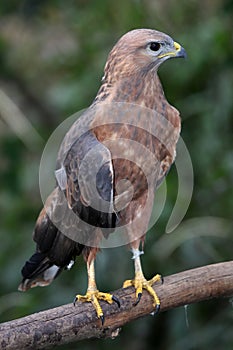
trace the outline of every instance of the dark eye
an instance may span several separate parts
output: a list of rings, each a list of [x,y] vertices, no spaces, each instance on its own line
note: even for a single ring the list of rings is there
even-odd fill
[[[149,47],[151,47],[149,48],[153,51],[158,51],[160,49],[161,45],[160,43],[156,42],[151,42]]]

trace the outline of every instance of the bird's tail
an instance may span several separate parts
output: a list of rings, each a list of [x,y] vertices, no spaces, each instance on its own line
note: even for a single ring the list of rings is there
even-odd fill
[[[59,220],[63,219],[58,201],[59,202],[60,196],[63,200],[64,194],[63,197],[57,187],[48,198],[37,220],[33,234],[33,239],[37,244],[36,251],[24,265],[21,271],[22,273],[23,279],[18,288],[21,291],[25,291],[33,287],[49,285],[59,274],[62,270],[71,268],[74,262],[76,256],[81,254],[84,246],[69,238],[60,231],[50,218],[53,210],[58,210],[55,213]]]
[[[38,286],[46,286],[50,284],[58,275],[62,270],[63,268],[51,263],[47,257],[45,253],[35,252],[25,264],[21,270],[23,277],[22,281],[18,288],[19,291],[25,291],[31,288]]]

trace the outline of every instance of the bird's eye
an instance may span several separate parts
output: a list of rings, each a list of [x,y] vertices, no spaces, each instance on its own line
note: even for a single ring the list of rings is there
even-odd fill
[[[160,43],[156,42],[151,42],[149,46],[150,50],[154,51],[158,51],[160,49],[161,45]]]

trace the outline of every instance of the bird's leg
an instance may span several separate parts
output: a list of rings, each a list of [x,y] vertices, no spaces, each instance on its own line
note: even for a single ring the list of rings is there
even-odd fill
[[[145,278],[142,269],[140,257],[140,255],[144,253],[138,249],[132,249],[134,262],[135,270],[135,278],[132,280],[126,280],[123,285],[123,288],[126,288],[132,286],[136,289],[136,301],[134,305],[138,304],[141,298],[143,289],[147,290],[149,294],[153,297],[153,306],[154,306],[156,310],[154,311],[158,312],[160,308],[160,301],[156,293],[152,287],[155,282],[159,281],[163,282],[161,275],[157,274],[150,280],[148,282]]]
[[[86,302],[91,302],[95,309],[97,314],[97,317],[101,319],[102,325],[104,322],[104,315],[102,309],[100,305],[99,300],[103,300],[111,304],[114,302],[112,301],[116,302],[119,307],[120,307],[120,303],[117,297],[109,293],[107,293],[99,292],[96,285],[95,277],[94,258],[90,263],[90,265],[88,261],[87,264],[88,282],[88,286],[87,291],[85,295],[76,295],[74,302],[74,306],[77,301]]]

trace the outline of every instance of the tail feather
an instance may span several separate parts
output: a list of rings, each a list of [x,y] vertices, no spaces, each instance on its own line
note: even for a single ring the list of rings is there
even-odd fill
[[[28,261],[27,260],[21,271],[23,276],[23,279],[17,290],[24,291],[37,286],[45,286],[51,283],[58,275],[62,270],[62,268],[54,264],[47,258],[45,253],[36,252],[36,253],[32,255]]]
[[[21,270],[23,279],[18,288],[21,291],[25,291],[33,287],[40,286],[45,286],[51,283],[58,275],[61,271],[72,266],[72,262],[74,261],[76,256],[81,254],[84,246],[76,242],[61,233],[51,220],[49,215],[46,213],[55,210],[59,196],[59,190],[57,187],[48,198],[45,206],[42,210],[37,220],[33,236],[33,238],[36,243],[36,251],[25,264]]]
[[[22,269],[21,272],[24,278],[32,278],[36,275],[40,274],[41,273],[46,269],[52,265],[46,257],[46,254],[44,253],[35,252],[25,264]]]

